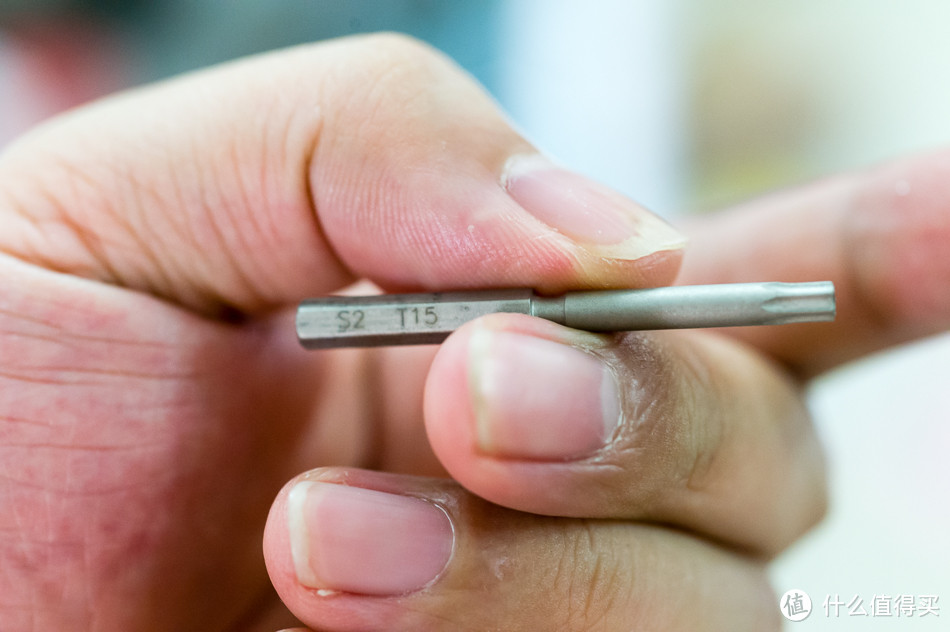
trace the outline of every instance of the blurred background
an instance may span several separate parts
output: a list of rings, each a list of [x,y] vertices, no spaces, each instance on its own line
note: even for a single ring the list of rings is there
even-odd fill
[[[0,146],[48,116],[106,93],[262,50],[360,32],[394,30],[412,34],[442,49],[486,85],[527,136],[556,159],[624,191],[675,222],[677,215],[711,211],[763,192],[950,142],[950,36],[950,4],[943,0],[827,0],[802,3],[726,0],[482,0],[474,3],[445,0],[232,0],[224,2],[209,0],[0,0]],[[810,386],[809,395],[831,464],[832,509],[827,521],[773,565],[777,593],[798,588],[810,594],[815,612],[806,621],[788,626],[819,630],[945,630],[950,616],[950,493],[950,336],[941,336],[840,369]],[[848,602],[859,596],[869,614],[874,596],[939,596],[940,617],[875,617],[825,613],[821,605],[828,596]]]

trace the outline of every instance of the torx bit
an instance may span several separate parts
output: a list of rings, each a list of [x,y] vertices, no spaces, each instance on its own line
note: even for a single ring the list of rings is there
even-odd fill
[[[767,325],[834,320],[835,314],[834,285],[830,282],[786,283],[750,283],[665,287],[646,289],[571,292],[555,297],[538,296],[532,289],[511,289],[366,296],[332,296],[307,300],[298,307],[296,322],[297,336],[304,347],[314,349],[344,347],[438,343],[464,323],[486,314],[501,312],[526,314],[543,318],[573,328],[596,332]]]

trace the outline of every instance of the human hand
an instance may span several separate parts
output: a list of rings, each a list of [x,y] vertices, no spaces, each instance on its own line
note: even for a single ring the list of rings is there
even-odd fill
[[[500,186],[509,158],[534,151],[506,125],[483,94],[441,58],[403,39],[384,37],[341,41],[262,57],[122,96],[62,118],[20,140],[0,161],[0,337],[0,463],[0,617],[6,630],[271,630],[291,620],[270,586],[259,545],[267,509],[284,480],[316,466],[339,466],[307,476],[337,485],[308,485],[322,503],[294,502],[324,519],[325,530],[302,529],[315,556],[343,510],[379,513],[382,499],[406,519],[400,536],[395,521],[354,531],[359,546],[374,536],[411,541],[413,533],[452,534],[434,554],[426,537],[401,574],[365,566],[358,550],[336,551],[355,560],[350,569],[324,567],[299,582],[288,542],[287,486],[273,507],[264,549],[277,591],[299,620],[321,629],[606,629],[763,629],[777,616],[761,564],[816,521],[824,506],[820,455],[794,383],[768,360],[724,338],[697,332],[592,337],[528,319],[500,315],[460,330],[432,359],[433,349],[393,349],[307,354],[297,348],[284,309],[304,297],[329,292],[361,277],[393,290],[529,285],[546,291],[671,283],[681,258],[675,235],[630,202],[582,183],[562,172],[533,171]],[[752,342],[802,372],[827,365],[808,365],[808,346],[823,330],[799,326]],[[731,281],[729,264],[747,248],[704,249],[711,228],[695,235],[699,254],[685,274]],[[476,447],[468,377],[469,349],[478,349],[485,435]],[[623,416],[610,441],[595,422],[611,400],[583,388],[613,384]],[[563,382],[588,404],[565,415],[546,394]],[[836,325],[823,341],[851,356],[864,350]],[[818,267],[777,269],[787,280],[824,278]],[[719,238],[741,240],[748,224],[725,221]],[[544,396],[530,401],[505,387],[541,389]],[[457,482],[406,476],[441,474],[444,466]],[[572,215],[587,193],[591,218]],[[755,261],[766,279],[771,250]],[[400,547],[380,547],[399,564]],[[618,246],[610,241],[625,230],[632,237]],[[562,374],[548,360],[565,358]],[[543,415],[553,428],[531,426]],[[597,221],[610,232],[588,232]]]

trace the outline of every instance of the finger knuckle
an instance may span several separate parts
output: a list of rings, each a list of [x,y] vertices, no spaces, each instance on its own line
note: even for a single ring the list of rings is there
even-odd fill
[[[365,89],[370,89],[372,94],[383,95],[395,100],[402,99],[428,90],[439,83],[439,79],[450,65],[441,53],[422,42],[402,34],[385,33],[372,35],[359,42],[359,53],[346,58],[348,74],[352,77]]]
[[[626,497],[632,505],[648,513],[668,501],[672,490],[694,491],[703,489],[708,484],[723,441],[724,423],[717,409],[709,406],[709,394],[716,391],[714,372],[698,354],[693,356],[680,350],[672,354],[663,337],[629,334],[622,341],[623,372],[636,377],[627,384],[624,395],[624,425],[617,439],[616,459],[630,479],[637,481],[635,488],[626,490]]]
[[[407,61],[423,61],[436,55],[435,49],[413,37],[402,33],[392,32],[384,32],[367,35],[364,41],[365,45],[383,58],[396,59]]]
[[[335,118],[329,122],[333,129],[345,131],[347,136],[367,139],[376,155],[397,152],[401,158],[418,150],[424,156],[429,150],[419,142],[435,133],[440,141],[463,120],[473,125],[486,124],[491,128],[501,127],[494,103],[483,89],[444,54],[417,40],[399,34],[381,34],[358,40],[339,57],[336,72],[330,73],[332,93],[344,107],[331,108]]]
[[[604,539],[611,540],[602,525],[595,525],[583,520],[572,529],[567,545],[563,547],[553,574],[553,593],[564,596],[564,606],[561,612],[561,630],[579,630],[612,629],[611,624],[618,617],[627,618],[631,609],[626,602],[629,594],[629,579],[623,571],[623,565],[616,554],[616,547]]]

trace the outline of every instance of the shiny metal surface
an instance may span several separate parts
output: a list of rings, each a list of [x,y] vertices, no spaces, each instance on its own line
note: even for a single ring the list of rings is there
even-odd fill
[[[829,282],[795,283],[755,283],[665,287],[653,289],[573,292],[556,297],[542,297],[527,289],[368,296],[364,297],[333,296],[303,301],[297,312],[297,334],[302,345],[313,349],[337,347],[438,343],[464,323],[489,313],[508,312],[534,315],[574,328],[598,332],[640,330],[767,325],[833,320],[835,315],[834,286]]]

